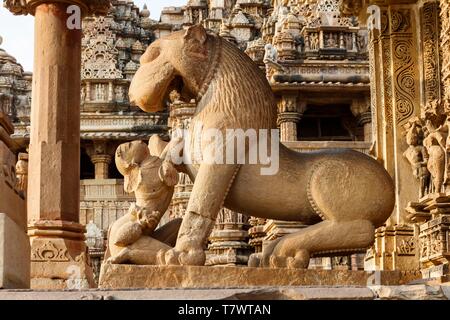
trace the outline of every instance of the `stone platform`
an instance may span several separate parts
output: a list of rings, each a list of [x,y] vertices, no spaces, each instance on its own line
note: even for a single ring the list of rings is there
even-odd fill
[[[402,285],[417,281],[421,278],[420,272],[412,272],[390,271],[375,272],[340,270],[321,270],[281,269],[217,266],[213,267],[197,266],[148,266],[103,264],[100,273],[99,288],[104,289],[158,289],[179,288],[188,289],[221,288],[245,288],[268,287],[313,286],[352,286],[391,285]]]
[[[0,290],[0,300],[122,300],[181,300],[185,301],[194,300],[318,300],[450,300],[450,285],[429,285],[419,284],[417,285],[387,286],[371,286],[367,287],[349,286],[315,286],[272,287],[241,289],[130,289],[113,290],[101,289],[67,290]]]

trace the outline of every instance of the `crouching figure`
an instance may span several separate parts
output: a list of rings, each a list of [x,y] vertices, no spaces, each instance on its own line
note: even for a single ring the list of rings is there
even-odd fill
[[[108,233],[108,249],[105,255],[106,263],[121,264],[126,263],[130,264],[149,265],[158,264],[158,252],[160,256],[174,246],[182,219],[174,220],[157,229],[156,228],[169,205],[174,191],[174,187],[178,181],[178,173],[173,164],[164,158],[172,144],[167,145],[163,150],[163,145],[157,136],[152,136],[149,142],[149,146],[142,141],[134,141],[122,144],[116,149],[115,160],[119,172],[124,176],[124,190],[130,193],[134,192],[136,199],[136,204],[131,205],[127,213],[112,224]]]

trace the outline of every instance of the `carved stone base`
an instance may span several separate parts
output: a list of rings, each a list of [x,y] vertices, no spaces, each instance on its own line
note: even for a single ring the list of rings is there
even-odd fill
[[[273,220],[269,219],[266,223],[264,227],[264,231],[266,235],[264,241],[271,241],[289,234],[297,232],[308,226],[300,222],[293,221],[289,221]]]
[[[450,281],[450,269],[449,271],[450,258],[450,195],[439,193],[431,194],[424,197],[417,203],[411,203],[407,209],[410,219],[420,224],[418,228],[419,250],[419,255],[422,274],[424,279],[434,279],[438,281]]]
[[[375,233],[375,243],[373,247],[369,249],[366,255],[364,264],[365,266],[365,270],[419,270],[419,267],[416,248],[416,244],[413,227],[408,225],[396,225],[394,226],[390,226],[378,228]]]
[[[61,226],[51,226],[48,221],[45,225],[47,229],[43,229],[43,224],[39,223],[29,226],[29,232],[31,243],[31,289],[83,289],[95,287],[92,271],[87,253],[87,248],[84,239],[84,234],[79,232],[84,230],[84,226],[75,223],[59,222]],[[58,235],[61,237],[53,237],[49,235]],[[49,236],[44,236],[47,232]]]
[[[396,271],[374,272],[339,270],[305,270],[238,267],[228,267],[218,266],[214,267],[198,266],[147,266],[102,264],[100,275],[99,288],[108,289],[131,288],[243,288],[277,286],[300,286],[309,285],[313,286],[352,285],[364,286],[371,285],[391,285],[406,284],[421,277],[420,272],[404,272]]]
[[[210,237],[211,243],[208,248],[206,265],[247,265],[249,256],[252,250],[251,246],[245,241],[248,237],[248,232],[245,230],[239,230],[227,229],[225,230],[214,230]]]

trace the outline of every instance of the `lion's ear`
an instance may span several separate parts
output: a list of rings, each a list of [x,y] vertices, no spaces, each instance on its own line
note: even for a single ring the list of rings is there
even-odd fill
[[[201,24],[196,24],[198,25],[191,26],[187,29],[185,35],[184,34],[184,39],[189,41],[191,40],[195,40],[201,44],[205,43],[207,39],[207,33],[205,29]]]
[[[124,189],[127,193],[131,193],[137,190],[138,187],[142,181],[142,175],[140,167],[138,165],[134,164],[132,168],[131,167],[128,173],[128,174],[124,176]]]

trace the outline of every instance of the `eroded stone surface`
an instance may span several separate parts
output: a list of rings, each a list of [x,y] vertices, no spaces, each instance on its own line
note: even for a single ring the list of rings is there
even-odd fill
[[[409,286],[405,285],[403,286],[384,286],[372,287],[372,289],[376,295],[377,299],[388,300],[445,300],[449,299],[448,290],[443,287],[439,286],[419,285],[413,285]]]
[[[384,290],[390,291],[389,295],[383,293],[383,298],[408,300],[415,299],[448,299],[450,296],[446,286],[436,287],[431,289],[426,286],[418,290],[422,293],[417,295],[405,294],[396,295],[397,293],[407,291],[417,291],[417,286],[383,286],[376,288],[372,287],[338,286],[306,286],[302,287],[296,286],[289,287],[270,287],[246,289],[237,288],[231,289],[167,289],[163,290],[155,289],[111,290],[93,289],[89,290],[75,291],[48,290],[44,291],[16,290],[0,290],[0,300],[118,300],[331,300],[367,300],[380,299],[379,293]],[[434,293],[440,290],[448,292],[446,296]]]
[[[170,266],[145,266],[104,264],[101,269],[99,287],[116,289],[123,288],[233,288],[269,286],[297,286],[302,285],[319,286],[345,285],[364,286],[374,284],[375,278],[373,273],[362,271],[334,270],[271,269],[267,268],[230,267]],[[420,273],[409,273],[394,271],[392,272],[381,272],[378,278],[381,284],[386,285],[406,284],[420,277]]]

